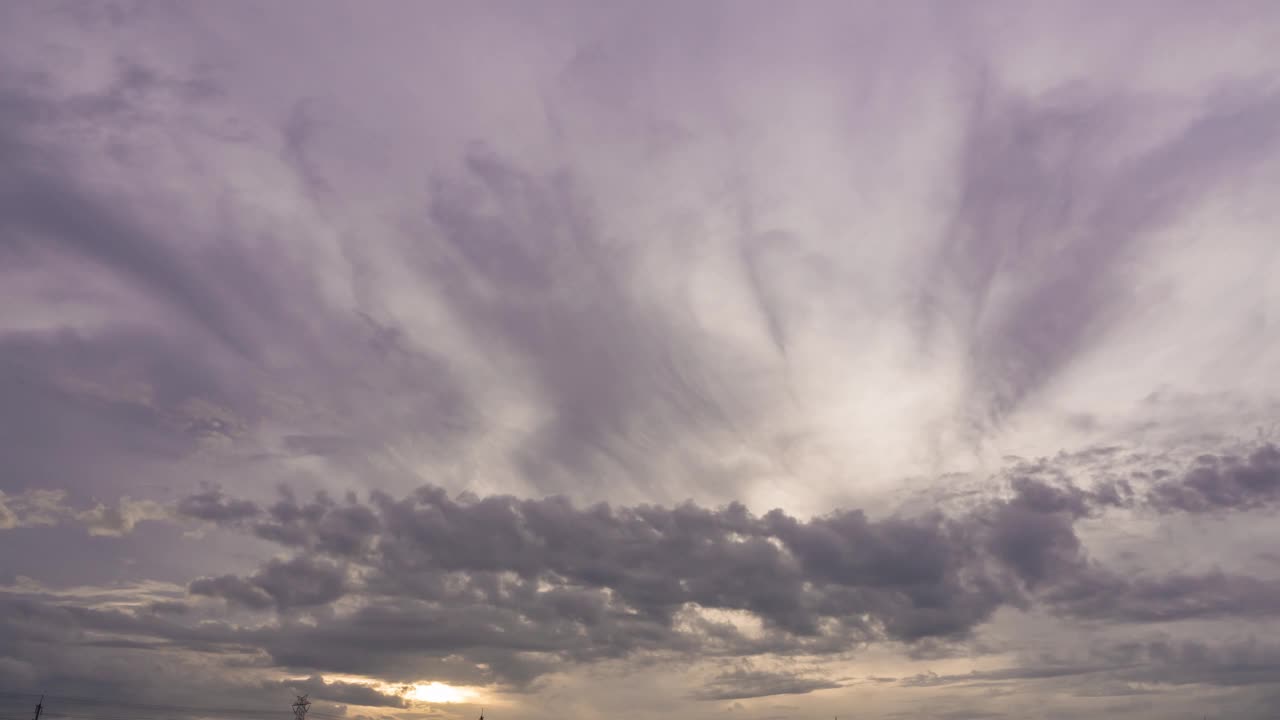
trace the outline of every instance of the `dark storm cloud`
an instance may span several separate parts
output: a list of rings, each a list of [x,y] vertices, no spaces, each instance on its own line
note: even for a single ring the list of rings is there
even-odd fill
[[[211,488],[177,502],[176,514],[277,543],[296,556],[269,561],[253,574],[197,578],[188,589],[195,597],[215,597],[251,611],[275,610],[278,621],[240,627],[202,611],[150,604],[133,611],[93,609],[66,598],[11,597],[9,634],[17,657],[30,657],[32,643],[54,647],[73,641],[65,633],[92,632],[96,648],[161,647],[219,655],[261,654],[269,665],[297,672],[368,674],[408,683],[427,676],[445,682],[526,687],[557,667],[653,652],[717,656],[845,653],[864,642],[887,638],[921,646],[963,638],[1001,607],[1037,605],[1059,616],[1111,623],[1165,623],[1193,619],[1277,617],[1276,582],[1222,572],[1137,577],[1115,573],[1089,559],[1075,524],[1114,509],[1116,493],[1080,490],[1048,463],[1037,474],[1013,476],[1003,497],[986,498],[962,513],[870,518],[860,511],[841,511],[804,521],[777,510],[758,517],[742,507],[576,506],[561,498],[522,500],[508,496],[453,496],[431,486],[399,499],[383,493],[334,500],[322,492],[308,501],[287,490],[266,508]],[[1165,514],[1173,510],[1150,500],[1184,484],[1202,488],[1204,467],[1242,468],[1248,480],[1275,455],[1265,444],[1239,460],[1199,458],[1184,472],[1130,488],[1125,509]],[[796,693],[833,686],[829,679],[730,673],[700,694],[717,700],[756,694]],[[1044,679],[1090,673],[1093,667],[1074,665],[1010,671],[964,678],[916,678],[908,684]],[[765,623],[759,636],[697,616],[698,609],[745,611]],[[1258,499],[1248,495],[1235,509],[1256,509]],[[1253,665],[1239,667],[1242,683]],[[1249,480],[1239,487],[1269,487]]]
[[[652,651],[731,656],[841,653],[878,638],[922,647],[964,638],[1002,606],[1039,606],[1061,617],[1124,624],[1278,616],[1280,588],[1271,580],[1220,572],[1125,576],[1093,562],[1076,532],[1076,523],[1115,508],[1115,493],[1080,490],[1044,463],[1038,476],[1015,475],[1005,496],[985,499],[963,513],[870,518],[860,511],[841,511],[804,521],[777,510],[758,517],[737,504],[714,509],[695,506],[577,507],[564,499],[522,500],[508,496],[457,496],[429,486],[401,499],[375,492],[367,502],[350,495],[339,502],[322,493],[307,501],[288,491],[266,508],[210,488],[177,502],[176,514],[277,543],[296,555],[269,561],[253,574],[196,578],[188,588],[193,597],[215,597],[251,611],[275,610],[281,619],[255,628],[234,626],[181,608],[143,606],[134,614],[42,605],[63,599],[28,600],[20,614],[69,612],[77,624],[134,641],[223,653],[251,647],[280,667],[308,673],[372,673],[406,682],[426,676],[454,682],[524,686],[563,663],[587,663]],[[1240,460],[1199,458],[1185,472],[1131,488],[1125,508],[1162,514],[1172,511],[1151,501],[1184,484],[1203,487],[1203,467],[1241,468],[1249,480],[1271,462],[1275,450],[1264,444]],[[743,611],[765,623],[761,636],[699,616],[700,609]],[[1259,507],[1250,495],[1236,509]],[[323,618],[320,623],[289,621],[307,617]],[[1250,480],[1239,487],[1269,487]]]
[[[776,510],[758,517],[737,504],[710,510],[695,505],[578,508],[565,499],[523,500],[508,496],[457,496],[429,486],[402,498],[375,492],[367,502],[350,495],[338,502],[322,492],[308,501],[287,490],[266,508],[210,488],[177,502],[176,514],[277,543],[296,555],[270,561],[253,574],[198,578],[188,588],[193,596],[222,598],[235,607],[279,612],[283,624],[252,629],[205,623],[200,631],[170,619],[162,623],[96,614],[82,616],[122,624],[114,631],[161,638],[180,646],[257,647],[281,666],[307,672],[360,673],[361,669],[408,681],[425,670],[468,682],[528,683],[555,666],[661,651],[709,655],[840,653],[868,640],[886,639],[921,645],[963,638],[1001,607],[1038,605],[1063,617],[1121,624],[1222,618],[1275,617],[1280,611],[1275,581],[1226,573],[1123,576],[1090,560],[1075,524],[1116,507],[1115,492],[1083,491],[1041,465],[1048,480],[1021,474],[1011,479],[1006,496],[986,499],[962,513],[870,518],[860,511],[840,511],[805,521]],[[1202,455],[1186,472],[1132,488],[1126,508],[1166,513],[1171,510],[1148,500],[1182,484],[1203,485],[1201,469],[1216,464]],[[743,611],[765,623],[760,637],[698,616],[697,609]],[[1265,444],[1239,460],[1217,461],[1254,479],[1275,452]],[[283,622],[286,618],[318,613],[323,624]],[[182,613],[152,612],[149,617],[181,619]],[[1251,497],[1238,510],[1258,507]]]
[[[380,524],[373,510],[357,501],[353,493],[348,493],[345,503],[339,504],[324,493],[318,493],[310,502],[300,503],[289,489],[285,488],[279,501],[268,507],[266,513],[267,519],[253,525],[253,531],[258,537],[292,547],[303,547],[339,557],[358,556],[367,550]],[[243,518],[231,518],[232,525]]]
[[[473,684],[495,682],[520,688],[564,663],[585,663],[649,652],[707,655],[839,653],[877,637],[905,640],[962,636],[1018,595],[1015,568],[1003,567],[983,550],[981,525],[934,516],[872,520],[854,510],[802,522],[777,510],[759,518],[737,504],[714,510],[691,505],[577,508],[563,499],[521,500],[506,496],[452,498],[437,488],[424,488],[401,500],[376,492],[370,502],[301,501],[287,493],[266,512],[208,490],[180,507],[232,529],[273,540],[299,553],[291,560],[271,560],[253,574],[196,579],[188,588],[193,596],[213,596],[249,610],[276,609],[280,621],[255,627],[240,627],[198,615],[32,605],[38,612],[66,614],[86,631],[223,654],[253,647],[279,667],[314,673],[369,673],[406,682],[423,677]],[[701,619],[698,609],[745,611],[765,622],[763,636]],[[800,684],[779,684],[775,691],[798,692]],[[310,615],[322,622],[294,622]]]
[[[273,561],[251,576],[199,579],[190,590],[261,610],[274,604],[282,614],[310,607],[325,612],[322,626],[288,625],[238,635],[234,642],[258,645],[284,667],[349,674],[364,666],[396,678],[418,658],[445,673],[448,655],[485,660],[488,679],[517,684],[534,679],[558,662],[588,662],[646,651],[692,652],[708,655],[839,653],[876,638],[922,645],[964,638],[1002,606],[1040,606],[1059,616],[1112,623],[1150,623],[1212,618],[1273,617],[1280,613],[1275,582],[1227,573],[1122,576],[1090,559],[1075,524],[1116,507],[1114,493],[1083,491],[1068,483],[1021,476],[1013,478],[1005,497],[988,499],[959,515],[928,514],[870,519],[860,511],[841,511],[804,521],[777,510],[758,517],[737,504],[711,510],[694,505],[578,508],[564,499],[522,500],[507,496],[451,497],[440,488],[424,488],[402,499],[375,492],[367,503],[350,497],[339,503],[322,494],[306,502],[287,492],[266,511],[244,505],[223,524],[298,552],[293,561]],[[697,609],[744,611],[764,622],[762,637],[699,617]],[[334,614],[322,606],[341,597],[362,602],[358,610]],[[1192,481],[1203,459],[1183,477],[1168,482]],[[219,496],[211,504],[219,509],[235,501]],[[338,562],[359,570],[343,577]],[[449,677],[476,677],[453,667]],[[1265,447],[1250,457],[1270,457]]]
[[[1074,529],[1074,522],[1086,513],[1086,507],[1078,493],[1066,492],[1042,483],[1024,478],[1014,480],[1014,499],[991,510],[992,533],[988,543],[992,553],[1013,568],[1028,585],[1034,587],[1046,581],[1052,582],[1076,570],[1081,565],[1081,546]]]
[[[580,510],[561,499],[523,500],[502,496],[456,501],[439,489],[428,487],[401,501],[376,493],[370,506],[282,500],[273,507],[277,522],[256,525],[253,532],[288,546],[327,556],[348,558],[376,571],[365,580],[380,591],[410,595],[449,592],[441,573],[513,573],[527,598],[589,622],[599,598],[592,592],[578,596],[528,592],[532,582],[549,579],[567,589],[609,590],[614,611],[621,607],[665,634],[677,612],[687,605],[750,611],[772,627],[800,637],[818,636],[823,619],[838,619],[851,634],[882,632],[901,639],[963,633],[986,618],[1010,591],[995,573],[987,573],[970,547],[979,530],[938,517],[870,521],[860,512],[841,512],[803,523],[777,510],[758,518],[736,504],[716,511],[687,505],[669,509],[645,506],[614,509],[604,504]],[[510,586],[482,592],[493,603],[515,590]],[[295,517],[306,517],[306,524],[291,523]],[[358,512],[360,523],[348,520]],[[853,620],[865,613],[869,621]]]
[[[189,587],[191,594],[217,597],[254,609],[261,609],[273,605],[282,610],[309,607],[328,604],[342,596],[346,582],[345,572],[340,567],[302,557],[286,561],[272,560],[247,580],[232,576],[196,579]]]

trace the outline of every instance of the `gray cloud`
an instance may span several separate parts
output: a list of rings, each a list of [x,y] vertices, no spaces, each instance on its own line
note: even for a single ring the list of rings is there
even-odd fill
[[[377,493],[369,506],[341,506],[325,500],[303,505],[287,497],[272,508],[278,522],[257,525],[255,534],[304,551],[351,559],[377,571],[370,579],[379,590],[396,593],[448,593],[443,573],[514,573],[518,588],[548,578],[569,588],[608,590],[621,610],[663,628],[685,604],[751,611],[778,629],[803,637],[816,635],[824,617],[843,623],[866,612],[873,625],[854,620],[846,629],[856,633],[883,631],[903,639],[963,633],[985,618],[1011,590],[982,571],[975,555],[964,549],[970,529],[940,517],[870,521],[861,512],[844,512],[802,523],[777,510],[757,519],[739,505],[711,511],[690,505],[669,509],[645,506],[615,510],[605,505],[579,510],[561,499],[523,501],[508,497],[454,500],[437,488],[425,488],[400,501]],[[588,611],[576,601],[560,609],[580,613]],[[494,603],[503,595],[496,587],[485,592]],[[347,519],[354,514],[362,519],[357,525]]]
[[[251,608],[262,609],[270,606],[272,602],[271,595],[251,581],[228,575],[218,577],[200,578],[191,583],[189,590],[192,594],[219,597],[231,602]]]
[[[639,251],[617,246],[598,223],[581,184],[565,173],[533,174],[488,147],[471,147],[463,160],[461,178],[437,183],[428,206],[429,227],[415,249],[428,276],[434,278],[448,305],[485,348],[501,349],[513,371],[527,375],[539,393],[555,399],[551,418],[514,451],[518,470],[542,493],[562,488],[567,475],[582,483],[597,475],[636,484],[646,496],[662,471],[651,463],[660,447],[683,447],[682,437],[735,438],[738,427],[751,424],[763,400],[712,379],[728,367],[741,366],[698,334],[685,314],[646,302],[647,287],[634,285]],[[690,446],[687,463],[709,462]]]
[[[1259,151],[1278,139],[1273,127],[1280,103],[1270,95],[1213,98],[1194,110],[1195,118],[1166,141],[1123,163],[1113,163],[1114,139],[1133,129],[1137,114],[1150,109],[1116,98],[1092,98],[1068,92],[1032,100],[1008,96],[987,81],[979,92],[962,169],[963,193],[947,236],[939,264],[938,313],[949,316],[972,341],[973,397],[995,421],[1016,409],[1029,395],[1051,379],[1129,302],[1121,272],[1142,240],[1215,186],[1225,184],[1260,158]]]
[[[704,687],[694,693],[693,697],[700,700],[729,700],[780,695],[789,695],[806,694],[819,690],[839,688],[839,684],[823,678],[806,677],[799,674],[753,670],[740,668],[717,676],[706,683]]]
[[[930,672],[899,680],[902,686],[917,688],[952,686],[988,687],[994,683],[1012,684],[1027,680],[1040,681],[1043,687],[1066,683],[1086,696],[1148,694],[1156,691],[1144,685],[1157,684],[1185,685],[1200,684],[1227,687],[1237,687],[1269,682],[1268,673],[1273,672],[1277,662],[1277,648],[1256,639],[1221,638],[1214,640],[1195,640],[1156,636],[1138,640],[1105,642],[1091,650],[1088,664],[1034,661],[1001,669],[946,675]],[[1103,676],[1113,685],[1097,685],[1092,681]]]
[[[286,561],[274,560],[266,564],[250,578],[246,580],[231,576],[198,579],[192,582],[189,589],[193,594],[221,597],[231,602],[255,609],[262,609],[272,604],[281,609],[308,607],[327,604],[343,596],[346,579],[344,571],[339,567],[302,557]]]
[[[953,717],[1114,714],[1153,716],[1215,686],[1226,713],[1255,718],[1274,705],[1270,647],[1239,648],[1219,639],[1271,632],[1277,614],[1275,568],[1262,554],[1280,491],[1276,420],[1276,176],[1275,9],[1248,2],[1205,8],[1134,2],[1101,15],[1052,5],[702,3],[554,3],[392,4],[375,14],[317,1],[302,24],[289,6],[48,3],[0,6],[0,676],[29,686],[178,706],[200,693],[274,707],[288,690],[314,691],[320,715],[367,702],[391,715],[474,716],[473,708],[403,701],[378,682],[474,685],[526,717],[715,713],[916,714],[926,700]],[[1136,649],[1067,656],[1078,641],[1140,637]],[[966,656],[1018,657],[1006,670],[954,671]],[[912,690],[839,678],[918,675],[934,664]]]
[[[1280,498],[1280,449],[1273,445],[1267,444],[1256,449],[1243,459],[1233,456],[1203,455],[1196,459],[1196,466],[1179,479],[1157,485],[1149,502],[1162,511],[1204,512],[1249,509],[1270,505]]]
[[[374,688],[360,684],[337,681],[326,681],[323,676],[315,675],[301,680],[284,680],[274,685],[287,688],[292,692],[299,695],[307,695],[316,699],[367,707],[380,707],[407,708],[411,704],[402,697],[378,691]]]
[[[65,492],[54,490],[36,490],[32,489],[17,495],[6,495],[0,490],[0,530],[24,527],[58,524],[69,510],[65,505]]]
[[[331,602],[348,593],[367,604],[347,615],[326,615],[325,627],[262,636],[278,663],[348,673],[356,666],[387,668],[408,661],[402,653],[483,653],[494,645],[509,653],[586,662],[660,648],[701,652],[809,654],[838,652],[851,644],[880,638],[911,643],[964,638],[1002,607],[1040,605],[1064,617],[1127,623],[1276,616],[1273,581],[1221,573],[1124,576],[1089,559],[1075,524],[1114,507],[1113,497],[1021,476],[1012,480],[1008,497],[990,499],[963,515],[896,516],[872,521],[859,511],[840,511],[804,522],[777,510],[757,517],[736,504],[713,510],[694,506],[613,508],[604,504],[580,510],[563,499],[523,500],[505,496],[451,498],[439,488],[423,488],[401,500],[376,492],[367,504],[351,498],[340,504],[323,496],[306,503],[287,493],[266,514],[272,519],[239,528],[302,553],[290,563],[272,562],[246,580],[230,577],[193,583],[192,592],[218,595],[252,608],[266,608],[274,597],[281,610]],[[734,627],[687,620],[696,609],[744,611],[765,622],[766,636],[752,639]],[[346,586],[313,557],[360,567],[360,583]],[[286,588],[308,593],[306,602],[280,599]],[[530,680],[541,672],[521,662],[515,676]],[[343,661],[335,664],[328,649],[346,645]]]
[[[1100,619],[1115,622],[1164,622],[1200,618],[1229,617],[1240,618],[1273,616],[1280,611],[1280,602],[1277,598],[1280,582],[1246,575],[1232,575],[1217,571],[1200,574],[1177,574],[1160,577],[1122,577],[1109,572],[1095,571],[1067,581],[1049,595],[1049,601],[1064,611],[1078,617]]]
[[[176,512],[189,518],[221,524],[232,524],[257,516],[260,511],[257,505],[251,501],[228,498],[219,488],[211,487],[200,493],[183,497],[176,505]]]
[[[1122,668],[1112,665],[1095,665],[1091,666],[1061,666],[1021,667],[989,671],[974,671],[969,673],[956,675],[940,675],[930,672],[899,680],[901,685],[908,687],[930,687],[966,683],[978,683],[998,681],[1034,680],[1070,677],[1115,671]]]

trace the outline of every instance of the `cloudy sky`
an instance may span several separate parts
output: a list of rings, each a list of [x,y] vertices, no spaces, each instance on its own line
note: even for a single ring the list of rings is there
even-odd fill
[[[48,720],[286,719],[295,693],[310,693],[318,720],[512,718],[1131,718],[1272,717],[1280,693],[1280,244],[1280,5],[1270,2],[508,2],[15,2],[0,3],[0,720],[26,720],[42,691]]]

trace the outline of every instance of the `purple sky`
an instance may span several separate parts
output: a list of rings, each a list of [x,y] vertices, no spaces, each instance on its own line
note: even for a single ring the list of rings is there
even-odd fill
[[[269,708],[286,715],[294,692],[310,692],[318,720],[502,718],[1124,718],[1271,718],[1280,699],[1280,303],[1280,5],[1272,2],[330,2],[13,2],[0,3],[0,720],[27,718],[35,699],[12,693],[49,692],[49,720],[118,720],[143,703],[172,720],[186,707]]]

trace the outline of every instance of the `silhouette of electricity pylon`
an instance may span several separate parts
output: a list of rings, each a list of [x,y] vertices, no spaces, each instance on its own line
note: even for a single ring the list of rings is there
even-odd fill
[[[296,702],[291,706],[296,720],[305,720],[311,704],[307,694],[296,696]]]

